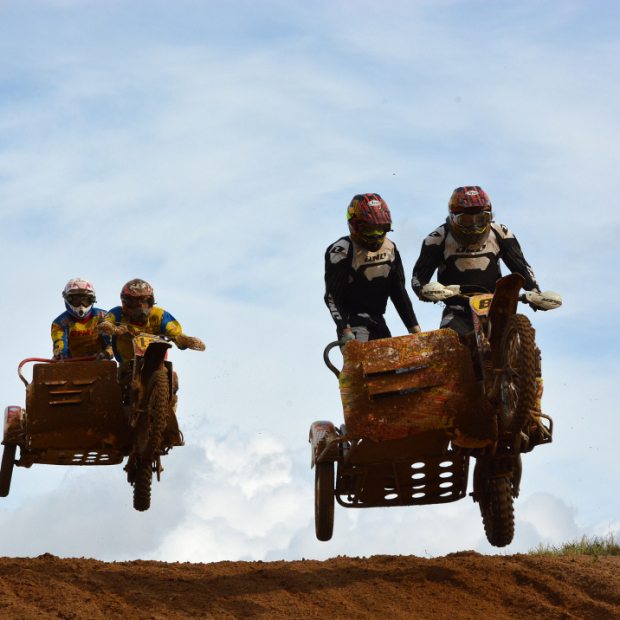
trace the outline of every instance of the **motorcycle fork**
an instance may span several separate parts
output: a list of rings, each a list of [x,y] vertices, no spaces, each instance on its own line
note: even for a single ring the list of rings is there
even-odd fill
[[[493,394],[497,391],[496,386],[497,373],[495,372],[490,342],[490,332],[491,325],[486,317],[480,317],[472,308],[472,314],[474,329],[475,341],[480,377],[483,383],[485,393],[491,401],[493,398]]]
[[[506,477],[511,481],[512,495],[515,499],[519,495],[522,472],[522,467],[521,454],[507,452],[503,454],[487,455],[478,457],[476,465],[474,469],[473,492],[470,494],[474,502],[481,502],[481,500],[486,500],[486,495],[488,491],[488,481],[493,478]]]

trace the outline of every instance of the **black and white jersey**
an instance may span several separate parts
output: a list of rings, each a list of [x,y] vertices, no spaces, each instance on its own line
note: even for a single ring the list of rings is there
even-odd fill
[[[413,269],[412,286],[415,293],[419,296],[421,288],[430,281],[436,269],[438,273],[437,279],[441,284],[474,285],[485,289],[492,293],[495,289],[496,281],[502,276],[499,261],[502,260],[511,272],[520,274],[525,278],[525,290],[539,289],[532,269],[525,259],[516,237],[503,225],[492,222],[488,239],[479,247],[464,247],[451,235],[447,221],[427,236],[423,242],[420,255]]]
[[[356,324],[356,317],[382,317],[386,310],[387,302],[390,298],[405,326],[409,329],[418,325],[411,301],[405,287],[405,277],[401,258],[395,244],[387,238],[379,250],[375,251],[368,250],[355,243],[350,236],[345,236],[329,246],[325,254],[325,277],[326,291],[324,299],[339,330]]]

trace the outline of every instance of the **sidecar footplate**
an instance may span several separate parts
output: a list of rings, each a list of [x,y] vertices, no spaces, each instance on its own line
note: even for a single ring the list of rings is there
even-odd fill
[[[56,465],[83,465],[87,466],[100,465],[113,465],[121,463],[125,456],[121,451],[115,450],[77,450],[55,449],[47,449],[30,452],[26,451],[21,453],[20,459],[17,463],[18,466],[29,466],[34,463]]]
[[[361,463],[338,463],[337,479],[335,492],[338,503],[344,507],[359,508],[385,506],[401,506],[445,503],[458,500],[466,496],[469,457],[457,451],[450,451],[441,456],[427,456],[391,462]]]

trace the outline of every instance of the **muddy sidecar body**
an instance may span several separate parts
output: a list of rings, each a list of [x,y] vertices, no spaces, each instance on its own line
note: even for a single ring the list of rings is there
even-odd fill
[[[345,423],[338,427],[330,421],[316,421],[310,427],[311,459],[315,470],[315,521],[317,538],[329,541],[333,531],[334,499],[343,507],[360,508],[383,506],[402,506],[451,502],[463,498],[467,491],[469,458],[473,450],[492,445],[497,437],[496,420],[483,396],[470,352],[453,330],[437,330],[418,334],[365,342],[352,341],[342,349],[344,364],[338,375]]]

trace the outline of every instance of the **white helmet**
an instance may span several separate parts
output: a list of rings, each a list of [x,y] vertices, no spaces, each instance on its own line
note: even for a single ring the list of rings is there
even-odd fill
[[[92,310],[93,305],[96,301],[96,297],[94,288],[90,282],[82,278],[73,278],[67,282],[62,294],[65,301],[65,305],[70,314],[79,319],[87,318]]]

